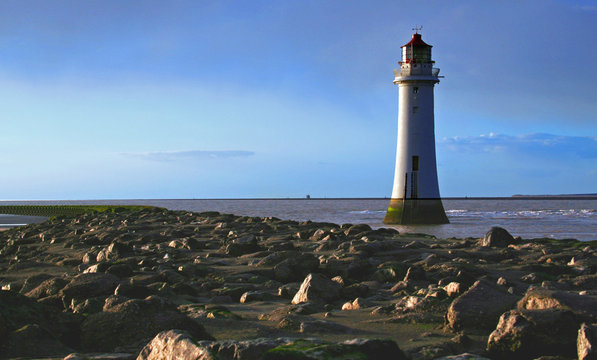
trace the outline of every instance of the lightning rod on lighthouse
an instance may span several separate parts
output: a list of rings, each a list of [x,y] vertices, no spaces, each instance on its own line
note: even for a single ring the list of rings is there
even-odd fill
[[[398,137],[395,173],[391,201],[384,220],[385,224],[440,224],[449,223],[440,197],[436,164],[434,124],[434,85],[439,82],[439,69],[433,67],[434,62],[431,56],[431,45],[426,44],[418,32],[419,28],[415,28],[411,41],[401,47],[400,68],[394,70],[395,77],[394,82],[399,88]]]

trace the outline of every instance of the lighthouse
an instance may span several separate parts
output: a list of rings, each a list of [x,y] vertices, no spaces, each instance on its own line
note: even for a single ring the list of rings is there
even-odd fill
[[[449,223],[442,204],[439,191],[436,162],[434,126],[434,85],[439,82],[439,69],[433,67],[434,62],[431,55],[432,46],[425,43],[418,32],[421,28],[414,28],[415,32],[412,36],[411,41],[401,47],[401,55],[400,68],[394,70],[394,83],[399,87],[398,120],[398,135],[395,173],[391,201],[384,220],[385,224],[442,224]]]

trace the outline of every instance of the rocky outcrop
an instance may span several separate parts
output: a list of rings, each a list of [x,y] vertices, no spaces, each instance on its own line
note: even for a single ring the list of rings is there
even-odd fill
[[[200,324],[180,313],[173,307],[167,304],[165,299],[153,296],[144,300],[132,299],[106,309],[102,312],[90,315],[83,323],[81,327],[81,346],[87,351],[99,351],[103,352],[112,351],[119,347],[140,347],[161,331],[173,329],[185,330],[196,339],[213,339]]]
[[[170,330],[157,334],[140,352],[136,360],[153,360],[174,359],[197,360],[216,360],[214,354],[206,348],[199,345],[187,332],[179,330]]]
[[[503,359],[532,359],[543,355],[562,356],[570,357],[576,355],[576,337],[578,326],[578,320],[572,312],[564,310],[540,310],[528,311],[512,310],[502,315],[496,328],[490,335],[488,340],[487,349],[493,357]]]
[[[485,235],[483,239],[481,239],[479,245],[485,247],[506,247],[511,244],[512,244],[516,241],[511,234],[506,230],[500,227],[492,227]]]
[[[102,295],[107,296],[113,293],[114,289],[118,286],[119,280],[117,276],[101,273],[87,273],[75,276],[59,293],[63,298],[65,304],[70,303],[71,299],[86,299]]]
[[[568,291],[548,289],[540,287],[530,286],[522,299],[518,303],[518,308],[525,310],[560,309],[564,309],[572,311],[581,318],[586,321],[597,321],[597,295],[590,295],[588,294],[580,295],[578,291]]]
[[[403,360],[407,359],[396,343],[390,340],[362,339],[354,339],[340,343],[334,344],[303,340],[295,340],[294,342],[274,348],[264,353],[262,360],[281,360],[292,359],[321,360],[335,358],[350,358],[368,360],[386,359]]]
[[[451,303],[446,315],[446,321],[448,326],[454,330],[459,330],[469,328],[476,328],[489,329],[494,328],[501,314],[514,306],[519,298],[510,294],[487,280],[478,280],[465,292]]]
[[[314,256],[310,254],[298,254],[295,256],[289,257],[275,265],[273,269],[274,271],[274,278],[279,281],[286,283],[295,281],[299,281],[312,272],[317,271],[319,264],[319,260]]]
[[[306,277],[292,300],[292,304],[296,304],[308,302],[319,302],[328,303],[337,300],[341,290],[341,285],[333,281],[318,273],[312,273]]]
[[[71,353],[72,349],[63,344],[45,329],[36,324],[28,324],[8,334],[4,339],[0,354],[1,353],[3,358],[22,357],[37,357],[51,355],[65,355]]]
[[[583,323],[578,331],[577,342],[577,354],[579,360],[588,360],[597,359],[597,324],[589,324]]]
[[[15,357],[27,356],[48,357],[72,350],[71,359],[130,359],[160,333],[172,330],[187,332],[163,337],[148,354],[157,355],[179,343],[198,347],[208,357],[244,359],[281,358],[289,354],[298,358],[345,357],[385,359],[397,354],[395,343],[374,340],[336,343],[347,334],[401,338],[414,336],[407,349],[413,360],[481,352],[479,340],[494,331],[492,357],[516,356],[526,350],[498,350],[517,347],[507,339],[523,339],[523,343],[548,344],[551,340],[570,350],[570,336],[559,338],[550,333],[547,319],[552,317],[580,328],[580,322],[594,323],[597,282],[592,272],[597,265],[595,245],[569,241],[511,239],[501,231],[491,229],[484,244],[474,239],[438,239],[422,234],[402,234],[386,229],[371,230],[368,225],[299,222],[268,217],[237,216],[213,212],[197,213],[146,209],[141,211],[87,214],[55,218],[42,223],[0,232],[0,284],[5,291],[0,292],[0,348]],[[534,284],[519,303],[518,316],[513,316],[497,329],[499,315],[512,309],[529,284]],[[444,324],[459,334],[449,341],[438,329]],[[582,327],[580,344],[591,343],[588,328]],[[548,312],[543,322],[532,317],[536,311]],[[319,340],[297,341],[292,338],[314,336]]]
[[[78,320],[69,318],[67,314],[62,314],[59,309],[55,309],[36,302],[29,298],[11,291],[0,291],[0,354],[11,357],[25,357],[67,354],[72,351],[69,346],[76,346],[77,342],[71,331],[78,328]]]
[[[158,333],[139,353],[137,360],[179,359],[192,360],[265,360],[308,359],[312,360],[325,359],[355,359],[372,360],[385,359],[406,360],[405,355],[392,340],[357,339],[348,340],[342,343],[330,343],[315,339],[296,339],[284,338],[266,339],[262,338],[243,341],[228,340],[216,341],[197,341],[188,333],[178,330],[172,330]]]

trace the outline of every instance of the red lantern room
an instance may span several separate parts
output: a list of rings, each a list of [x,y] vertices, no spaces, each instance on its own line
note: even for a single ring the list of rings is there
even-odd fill
[[[425,43],[422,39],[419,33],[413,34],[410,42],[402,46],[401,45],[402,53],[402,58],[400,64],[411,63],[434,63],[431,58],[431,50],[432,46]]]

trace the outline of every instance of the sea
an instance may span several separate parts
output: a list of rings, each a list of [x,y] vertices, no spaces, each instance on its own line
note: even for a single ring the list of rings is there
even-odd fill
[[[272,216],[277,218],[304,221],[329,222],[339,224],[367,223],[374,228],[385,227],[392,227],[403,233],[421,233],[435,236],[439,238],[481,238],[492,226],[499,226],[506,229],[513,235],[527,239],[540,238],[565,239],[574,239],[585,241],[597,240],[597,198],[589,199],[535,199],[502,198],[498,199],[444,199],[443,203],[450,223],[441,225],[420,225],[414,226],[384,225],[383,221],[390,199],[180,199],[61,201],[0,201],[0,205],[8,205],[27,204],[31,205],[88,204],[147,205],[162,207],[172,210],[183,210],[196,212],[213,211],[238,215],[266,217]],[[0,226],[11,226],[41,221],[45,218],[0,215]]]

